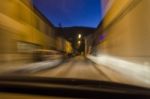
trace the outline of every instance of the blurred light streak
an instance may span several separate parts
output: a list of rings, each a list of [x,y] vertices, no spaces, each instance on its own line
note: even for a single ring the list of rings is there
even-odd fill
[[[125,75],[129,78],[131,79],[132,78],[134,80],[138,80],[148,84],[150,84],[150,65],[146,64],[148,65],[144,65],[136,63],[135,63],[125,60],[122,59],[117,57],[107,55],[103,54],[101,54],[97,56],[88,56],[88,58],[89,58],[95,62],[96,63],[107,67],[117,72]]]
[[[33,73],[33,72],[37,72],[38,71],[43,70],[54,67],[55,66],[61,62],[61,60],[54,60],[52,61],[45,61],[33,63],[27,64],[23,66],[18,67],[20,68],[15,68],[15,71],[19,71],[17,70],[21,71],[25,70],[23,71],[29,71]]]
[[[12,66],[7,66],[7,68],[5,67],[6,68],[1,68],[0,73],[6,73],[4,74],[11,73],[19,73],[17,74],[24,73],[34,73],[40,71],[46,70],[47,69],[52,68],[58,65],[62,62],[62,59],[59,59],[55,60],[50,60],[38,62],[31,63],[27,63],[19,66],[20,65],[16,66],[15,65],[14,63]]]

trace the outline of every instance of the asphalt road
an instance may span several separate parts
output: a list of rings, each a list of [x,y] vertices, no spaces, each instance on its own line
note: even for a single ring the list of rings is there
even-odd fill
[[[149,73],[148,69],[141,69],[143,67],[136,64],[135,66],[135,64],[124,61],[112,59],[110,59],[106,57],[95,58],[93,57],[84,58],[83,56],[76,56],[78,57],[71,58],[66,61],[62,62],[54,61],[50,61],[35,63],[31,64],[27,66],[24,66],[20,68],[16,68],[2,74],[12,75],[13,74],[21,75],[36,76],[45,77],[64,78],[74,78],[78,79],[97,80],[106,81],[122,83],[140,86],[147,87],[149,87],[150,89],[149,77]],[[137,69],[139,68],[140,66],[140,69]]]
[[[146,87],[150,87],[149,78],[148,73],[147,75],[145,71],[143,74],[143,72],[138,72],[136,68],[139,66],[137,65],[133,70],[130,66],[129,68],[130,65],[128,64],[124,66],[124,63],[119,63],[118,59],[114,64],[116,65],[111,64],[114,63],[109,61],[110,60],[105,61],[106,64],[103,64],[104,59],[97,60],[97,62],[93,62],[91,58],[90,60],[86,58],[82,57],[84,56],[79,56],[74,58],[73,58],[66,62],[62,64],[57,67],[52,69],[48,69],[44,71],[39,72],[32,74],[35,76],[50,77],[67,78],[76,78],[80,79],[97,80],[106,81],[122,83],[129,84],[133,85]],[[102,63],[100,64],[96,63],[98,62]],[[118,65],[121,65],[121,67],[118,67]],[[124,68],[122,67],[123,65],[124,67]],[[142,73],[142,75],[141,77],[141,73]]]
[[[59,77],[66,78],[73,78],[84,79],[97,80],[101,80],[108,81],[110,80],[104,72],[97,68],[95,64],[91,61],[87,59],[82,56],[78,56],[78,57],[73,58],[66,62],[62,64],[55,68],[50,69],[43,71],[32,74],[36,76],[51,77],[57,77],[61,78]]]

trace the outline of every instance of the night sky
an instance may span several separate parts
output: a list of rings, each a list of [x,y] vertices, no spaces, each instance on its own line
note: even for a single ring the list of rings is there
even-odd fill
[[[92,27],[98,27],[96,26],[100,23],[101,17],[101,13],[100,0],[33,0],[34,5],[49,19],[55,26],[59,26],[60,22],[63,28],[64,27],[79,26]]]

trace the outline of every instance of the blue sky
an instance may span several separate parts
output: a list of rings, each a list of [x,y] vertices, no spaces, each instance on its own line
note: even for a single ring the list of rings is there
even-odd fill
[[[63,27],[79,26],[96,27],[100,23],[101,17],[101,13],[100,0],[33,0],[34,5],[49,19],[55,26],[59,26],[59,23],[61,23]]]

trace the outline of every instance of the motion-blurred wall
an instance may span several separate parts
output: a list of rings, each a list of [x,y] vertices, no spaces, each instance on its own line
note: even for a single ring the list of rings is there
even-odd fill
[[[73,52],[73,49],[71,43],[65,39],[59,36],[57,36],[56,39],[56,49],[64,53],[68,54]]]
[[[100,47],[104,48],[101,50],[116,54],[121,55],[148,55],[150,54],[148,45],[150,41],[149,39],[150,35],[150,20],[149,22],[150,13],[148,9],[149,9],[150,2],[146,0],[115,0],[108,12],[105,15],[102,25],[101,25],[103,29],[100,31],[98,30],[97,32],[101,32],[100,34],[106,33],[106,35],[103,41],[101,41],[100,46]],[[134,3],[138,1],[138,4],[136,5],[132,3]],[[130,8],[133,7],[132,9]]]
[[[23,61],[27,62],[32,61],[33,56],[32,55],[32,51],[36,49],[48,49],[56,47],[54,42],[55,38],[54,31],[55,31],[53,26],[32,4],[32,0],[1,0],[0,3],[0,63],[11,62],[23,62]]]
[[[107,9],[103,11],[103,16],[104,16],[103,20],[99,26],[96,33],[99,38],[97,39],[99,43],[97,47],[99,53],[103,53],[116,56],[126,57],[130,57],[143,58],[143,60],[145,60],[150,61],[150,45],[149,47],[150,39],[150,9],[150,1],[148,0],[112,0],[114,1],[108,0],[101,0],[104,1],[108,1],[107,3],[105,2],[105,7],[103,8]]]

